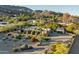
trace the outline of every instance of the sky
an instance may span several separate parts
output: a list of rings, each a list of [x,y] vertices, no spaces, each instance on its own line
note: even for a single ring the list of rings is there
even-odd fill
[[[32,9],[35,10],[47,10],[51,11],[49,10],[59,12],[66,13],[66,12],[72,15],[76,15],[79,16],[79,5],[26,5],[24,6]]]

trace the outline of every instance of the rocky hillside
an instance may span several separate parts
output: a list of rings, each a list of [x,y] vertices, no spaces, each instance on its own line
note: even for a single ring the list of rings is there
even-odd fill
[[[26,14],[26,15],[31,13],[32,11],[33,10],[26,7],[17,6],[5,5],[0,5],[0,15],[9,16],[16,16],[22,14]]]

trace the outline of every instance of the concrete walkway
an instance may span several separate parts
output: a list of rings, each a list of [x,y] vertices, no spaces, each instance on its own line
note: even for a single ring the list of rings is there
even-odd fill
[[[69,54],[79,54],[79,35],[77,35],[71,48]]]

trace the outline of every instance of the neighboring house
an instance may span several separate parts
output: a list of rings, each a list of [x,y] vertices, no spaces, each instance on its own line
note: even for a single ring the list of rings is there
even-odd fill
[[[51,29],[49,28],[45,29],[42,29],[42,34],[44,34],[49,35],[49,34],[51,31]]]
[[[0,26],[5,26],[10,23],[6,22],[0,22]]]
[[[70,17],[72,23],[73,22],[79,22],[79,19],[77,17],[73,16]]]
[[[60,32],[65,33],[65,29],[63,27],[59,27],[55,30],[58,32]]]
[[[27,22],[31,23],[35,23],[37,21],[35,20],[28,20]]]
[[[37,26],[30,26],[32,27],[27,27],[23,29],[25,30],[34,30],[38,28]]]
[[[67,24],[69,23],[65,23],[59,22],[58,24],[65,26],[69,25]]]

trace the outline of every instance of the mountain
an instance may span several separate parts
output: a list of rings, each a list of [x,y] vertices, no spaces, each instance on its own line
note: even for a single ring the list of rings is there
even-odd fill
[[[20,6],[16,6],[8,5],[0,5],[0,15],[3,16],[17,16],[21,14],[26,14],[26,15],[31,13],[33,10],[29,8]]]

